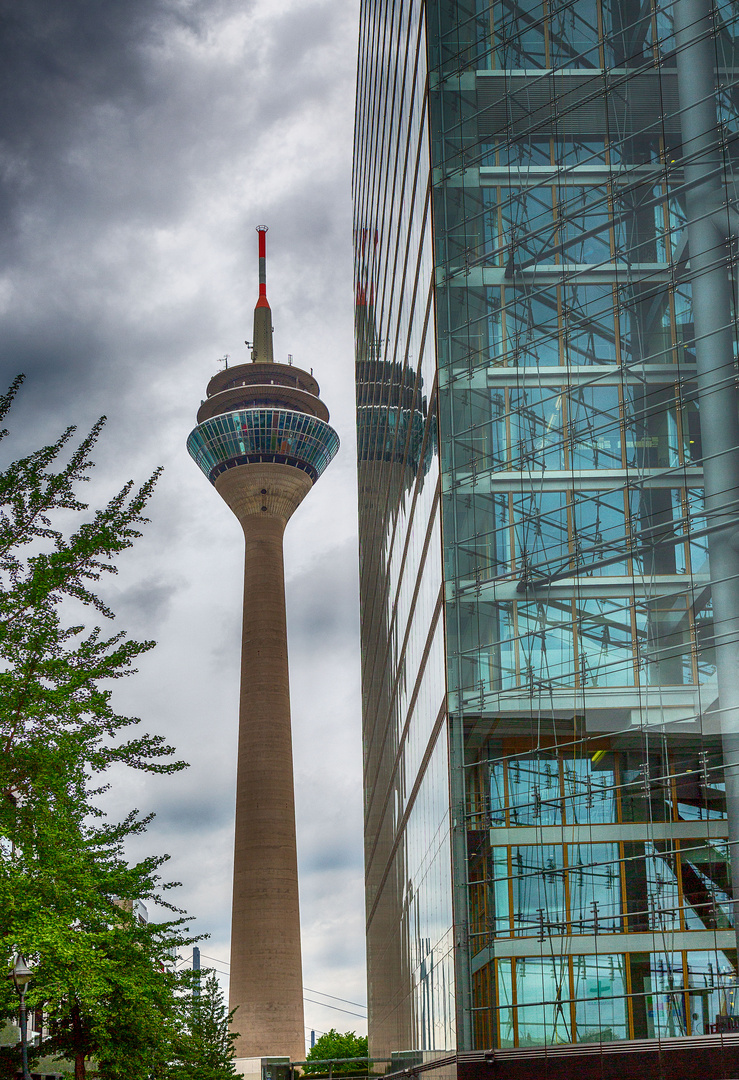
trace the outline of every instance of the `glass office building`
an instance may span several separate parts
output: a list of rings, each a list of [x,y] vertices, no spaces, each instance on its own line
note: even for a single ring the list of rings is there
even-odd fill
[[[734,169],[739,157],[738,6],[725,0],[362,0],[354,162],[357,386],[365,785],[367,937],[371,1053],[430,1052],[704,1034],[739,1028],[730,844],[739,834],[736,764],[739,696],[739,549],[734,533],[739,497],[735,295],[737,217]]]

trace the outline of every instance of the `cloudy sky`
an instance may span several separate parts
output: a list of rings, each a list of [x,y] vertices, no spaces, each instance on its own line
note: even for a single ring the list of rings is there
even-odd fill
[[[120,627],[160,642],[118,694],[119,708],[142,717],[144,729],[166,735],[192,768],[172,778],[117,777],[112,799],[117,813],[135,806],[158,814],[141,850],[171,853],[170,876],[183,882],[179,900],[210,938],[201,948],[226,972],[228,956],[243,537],[239,525],[186,454],[185,442],[207,383],[224,355],[243,363],[257,289],[255,225],[268,224],[268,292],[274,315],[276,356],[315,370],[343,450],[287,528],[286,560],[305,982],[308,1028],[367,1031],[360,1007],[365,999],[361,835],[361,784],[353,398],[350,182],[357,2],[333,0],[0,0],[0,75],[4,104],[0,117],[0,357],[4,385],[19,371],[28,377],[2,450],[15,456],[75,423],[84,431],[103,412],[108,418],[88,496],[100,503],[130,478],[142,480],[159,465],[165,466],[145,536],[106,588]],[[334,994],[345,1014],[313,1003]]]

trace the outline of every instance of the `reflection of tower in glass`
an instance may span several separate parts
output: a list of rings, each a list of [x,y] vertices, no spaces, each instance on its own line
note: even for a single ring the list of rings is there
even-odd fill
[[[384,598],[388,589],[387,552],[389,525],[398,506],[413,488],[421,461],[427,408],[422,392],[422,379],[411,367],[382,360],[372,301],[358,288],[355,317],[357,350],[356,364],[360,566],[360,592],[362,640],[374,644],[378,667],[371,671],[366,666],[361,674],[365,717],[373,717],[374,739],[367,740],[365,769],[374,776],[383,740],[375,733],[399,728],[387,718],[398,705],[391,684],[377,675],[384,653],[397,651]],[[387,816],[381,818],[379,800],[375,798],[366,805],[366,910],[373,913],[367,934],[367,954],[370,1015],[390,1017],[385,1045],[408,1046],[414,1022],[410,1014],[411,1000],[397,998],[396,988],[411,978],[410,946],[398,915],[409,883],[402,846],[392,857],[393,835]],[[375,877],[390,863],[390,871],[381,888]]]
[[[305,1054],[296,842],[282,539],[286,523],[334,456],[339,444],[313,375],[273,360],[271,312],[266,298],[265,227],[259,227],[259,297],[255,310],[251,363],[225,369],[211,379],[187,445],[191,455],[239,519],[246,540],[236,810],[231,958],[230,1009],[236,1008],[237,1057],[286,1056],[299,1061]]]

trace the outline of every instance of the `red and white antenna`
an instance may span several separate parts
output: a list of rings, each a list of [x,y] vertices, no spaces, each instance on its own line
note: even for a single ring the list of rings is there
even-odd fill
[[[268,226],[260,225],[255,228],[258,234],[259,256],[259,297],[257,302],[257,306],[269,306],[266,294],[266,234],[268,230]]]
[[[259,275],[259,293],[254,313],[254,323],[252,353],[252,361],[260,363],[273,361],[272,316],[266,293],[266,234],[269,228],[263,224],[256,227],[258,235]]]

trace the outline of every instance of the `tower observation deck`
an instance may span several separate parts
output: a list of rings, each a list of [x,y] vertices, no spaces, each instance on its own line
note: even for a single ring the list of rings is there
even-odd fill
[[[293,365],[274,362],[271,313],[266,295],[266,227],[259,227],[260,296],[255,307],[251,362],[220,370],[210,381],[187,450],[240,521],[245,537],[245,561],[231,947],[230,1009],[236,1009],[237,1058],[284,1056],[300,1061],[305,1054],[292,751],[282,535],[289,519],[337,452],[339,442],[313,376]]]

